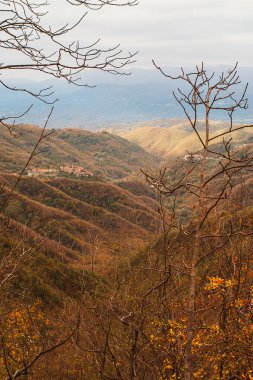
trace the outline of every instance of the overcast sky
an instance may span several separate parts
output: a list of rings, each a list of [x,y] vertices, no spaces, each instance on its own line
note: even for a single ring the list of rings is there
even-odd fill
[[[133,67],[146,68],[152,68],[152,59],[163,66],[172,67],[188,67],[205,62],[206,66],[221,65],[233,65],[239,60],[239,67],[253,67],[252,57],[253,41],[253,0],[139,0],[139,5],[134,7],[118,7],[108,6],[98,11],[90,11],[81,24],[68,35],[68,43],[78,39],[82,44],[87,46],[99,38],[101,39],[101,47],[107,48],[120,43],[123,51],[130,52],[139,51],[138,60]],[[51,25],[53,29],[62,26],[68,22],[71,26],[87,10],[83,7],[72,6],[65,0],[49,0],[48,15],[44,18],[45,26]],[[38,74],[22,72],[23,78],[42,80]],[[20,72],[6,72],[7,76],[20,77]],[[15,52],[5,51],[6,56],[13,54],[16,60]]]
[[[89,13],[79,30],[74,35],[85,43],[89,43],[100,36],[105,46],[120,42],[124,49],[134,51],[139,50],[138,67],[151,67],[152,58],[168,66],[175,66],[182,65],[187,66],[201,62],[202,60],[211,65],[232,64],[238,59],[240,66],[252,66],[253,30],[253,0],[248,0],[147,0],[139,0],[139,5],[135,7],[105,7],[99,11]],[[64,8],[62,0],[51,0],[52,10],[50,18],[54,24],[56,13],[58,23],[70,19],[74,20],[82,12],[81,8],[68,7]]]

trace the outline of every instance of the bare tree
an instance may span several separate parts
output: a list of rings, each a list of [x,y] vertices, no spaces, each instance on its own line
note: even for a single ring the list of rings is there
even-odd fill
[[[87,15],[87,10],[98,10],[105,6],[132,6],[137,4],[136,0],[125,1],[117,0],[82,0],[66,0],[66,5],[83,7],[84,11],[79,18],[71,26],[69,23],[57,28],[47,25],[46,16],[50,5],[47,1],[39,0],[32,1],[28,0],[0,0],[0,49],[1,53],[0,74],[0,85],[8,90],[26,94],[52,107],[36,143],[28,155],[26,163],[21,171],[14,180],[14,184],[10,189],[2,185],[0,189],[1,202],[0,209],[1,227],[0,234],[4,233],[11,225],[5,214],[6,209],[14,193],[28,166],[35,156],[41,153],[40,145],[52,132],[45,131],[53,110],[52,106],[56,101],[52,87],[44,88],[37,90],[11,85],[5,77],[5,73],[17,72],[21,74],[25,72],[33,72],[46,75],[47,77],[62,78],[70,84],[78,86],[89,86],[81,78],[83,72],[90,70],[97,70],[116,75],[128,75],[125,69],[128,65],[134,62],[136,53],[124,53],[119,45],[105,48],[101,47],[100,40],[88,42],[84,47],[77,41],[66,42],[66,38],[84,19]],[[36,363],[43,357],[69,341],[79,327],[79,321],[69,335],[64,334],[52,345],[43,344],[28,361],[16,364],[16,369],[12,370],[10,363],[14,364],[4,338],[4,331],[1,326],[1,344],[2,356],[7,374],[6,378],[11,379],[27,376]],[[33,253],[33,247],[31,248],[17,244],[0,260],[0,285],[3,297],[3,289],[16,275],[26,261]],[[16,127],[21,118],[31,110],[32,105],[30,105],[20,113],[13,116],[4,114],[0,114],[0,122],[10,133],[15,138],[19,137]]]
[[[77,5],[83,5],[90,9],[96,9],[94,10],[100,9],[104,6],[106,5],[123,6],[127,5],[129,6],[133,6],[138,4],[138,1],[136,0],[127,1],[121,0],[76,0],[67,0],[70,4]]]
[[[84,12],[78,20],[71,25],[69,23],[57,28],[47,25],[45,20],[49,4],[41,0],[33,2],[26,0],[8,0],[0,2],[1,7],[0,12],[2,16],[0,24],[0,49],[2,57],[8,57],[0,63],[0,75],[3,76],[8,71],[18,71],[21,73],[25,71],[39,72],[57,78],[63,78],[69,83],[79,86],[88,86],[79,78],[83,71],[95,69],[113,74],[128,74],[123,69],[129,64],[134,62],[135,53],[130,53],[124,54],[119,45],[107,48],[100,48],[100,40],[88,42],[86,46],[82,46],[78,40],[66,43],[63,38],[67,35],[81,23],[88,13]],[[1,79],[0,84],[9,90],[20,91],[28,94],[36,98],[45,103],[52,104],[57,100],[51,97],[53,94],[52,87],[41,89],[37,91],[31,90],[27,88],[20,88],[8,84],[7,80]],[[120,1],[104,1],[100,0],[88,1],[76,0],[78,1],[67,1],[72,5],[96,10],[106,5],[122,6],[127,5],[131,6],[136,4],[135,0],[126,2]],[[4,115],[0,116],[0,121],[13,133],[11,122],[29,112],[31,106],[20,115],[12,116]]]
[[[85,11],[73,25],[66,24],[59,28],[53,28],[45,23],[49,3],[39,0],[34,2],[27,0],[7,0],[0,2],[0,13],[2,17],[0,23],[0,49],[2,56],[7,58],[0,63],[0,84],[7,90],[25,93],[51,106],[56,101],[52,87],[42,88],[37,91],[27,88],[20,88],[9,84],[4,75],[9,71],[28,72],[37,72],[52,77],[65,79],[68,83],[80,86],[89,86],[80,79],[81,73],[87,70],[98,70],[117,75],[129,74],[124,72],[124,68],[134,61],[135,53],[123,54],[119,45],[104,49],[99,46],[100,41],[94,41],[83,46],[77,41],[66,44],[63,38],[81,23],[87,14]],[[19,182],[33,158],[40,153],[40,143],[52,134],[45,131],[52,113],[52,107],[37,142],[32,150],[28,155],[27,161],[16,180],[13,188],[8,191],[2,186],[0,192],[3,199],[1,206],[1,213],[5,210]],[[81,6],[85,8],[97,10],[106,5],[121,6],[131,6],[137,4],[135,0],[126,2],[119,0],[70,1],[65,2],[73,6]],[[19,114],[13,116],[7,115],[0,115],[0,123],[7,128],[14,138],[18,138],[20,134],[15,127],[16,123],[31,110],[33,104]]]
[[[49,4],[41,0],[33,2],[26,0],[7,0],[0,2],[0,13],[2,17],[0,24],[0,49],[2,57],[6,57],[6,62],[2,61],[0,65],[0,84],[8,90],[25,93],[47,104],[52,105],[58,100],[53,97],[54,92],[51,86],[37,91],[27,88],[19,88],[9,84],[4,78],[4,74],[11,71],[26,72],[37,72],[52,77],[65,79],[68,83],[80,86],[88,86],[79,76],[86,70],[97,70],[116,75],[125,75],[124,68],[133,62],[136,53],[123,54],[119,45],[104,49],[99,46],[100,41],[94,41],[82,47],[78,40],[66,44],[63,38],[81,23],[87,14],[86,12],[72,25],[66,24],[59,28],[54,28],[44,24]],[[89,9],[99,9],[106,5],[121,6],[132,6],[137,4],[136,0],[124,2],[120,0],[68,1],[72,6],[82,6]],[[39,144],[49,136],[45,131],[53,109],[51,109],[42,132],[34,148],[28,158],[27,162],[9,195],[5,199],[2,211],[6,208],[10,198],[27,167],[35,155],[39,154]],[[32,109],[32,104],[20,113],[13,116],[7,115],[0,115],[0,123],[6,127],[15,138],[20,136],[15,127],[16,123]]]
[[[235,218],[224,217],[223,211],[227,206],[231,207],[231,196],[234,187],[242,176],[252,171],[253,157],[250,153],[242,156],[233,144],[232,136],[234,132],[253,127],[253,125],[235,125],[233,121],[234,112],[239,109],[245,109],[249,106],[246,96],[247,84],[243,89],[241,95],[237,96],[236,87],[241,84],[237,71],[237,63],[232,69],[217,76],[213,73],[209,75],[203,64],[190,72],[185,72],[182,68],[180,74],[175,77],[165,73],[163,69],[154,63],[156,67],[166,78],[183,82],[185,86],[173,93],[175,99],[183,110],[186,117],[198,140],[200,148],[198,152],[188,152],[189,159],[185,162],[178,165],[180,171],[173,180],[168,175],[166,169],[157,176],[146,173],[147,180],[155,186],[160,194],[166,199],[171,198],[172,209],[169,220],[164,217],[164,221],[169,229],[176,228],[192,242],[186,262],[182,257],[178,258],[173,255],[169,256],[168,242],[166,242],[165,253],[166,258],[164,270],[167,271],[170,266],[189,278],[189,287],[187,293],[187,323],[184,362],[184,380],[191,380],[194,372],[193,343],[198,331],[202,328],[197,314],[201,313],[196,306],[199,286],[204,281],[199,269],[214,255],[221,251],[231,240],[235,236],[247,235],[252,233],[249,226]],[[217,131],[213,126],[211,120],[212,111],[227,113],[229,121],[228,125],[225,129]],[[187,221],[182,222],[175,207],[175,200],[182,199],[182,195],[188,199],[189,217]],[[204,305],[202,311],[206,310]]]

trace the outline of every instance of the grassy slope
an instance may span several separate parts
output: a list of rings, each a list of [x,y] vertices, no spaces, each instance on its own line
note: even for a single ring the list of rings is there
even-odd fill
[[[200,144],[195,133],[188,127],[186,122],[182,122],[174,125],[167,128],[163,128],[159,126],[150,126],[133,129],[129,131],[120,133],[123,137],[136,144],[153,154],[165,158],[173,156],[178,156],[186,154],[186,151],[194,152],[201,148]],[[235,141],[244,140],[249,140],[251,131],[250,129],[246,129],[242,132],[233,133],[233,137]],[[212,122],[212,128],[216,133],[218,129],[221,133],[225,126],[225,123],[216,122]],[[203,130],[199,134],[203,136]]]

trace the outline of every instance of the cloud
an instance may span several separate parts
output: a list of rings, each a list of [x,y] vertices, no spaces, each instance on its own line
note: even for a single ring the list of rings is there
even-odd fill
[[[161,65],[172,66],[187,66],[194,65],[203,61],[208,65],[233,64],[238,61],[241,66],[252,66],[253,26],[252,20],[253,0],[190,0],[139,0],[139,7],[105,7],[99,11],[89,12],[81,24],[69,34],[68,41],[79,40],[84,45],[88,45],[101,37],[100,46],[107,48],[116,44],[121,43],[123,51],[139,51],[138,66],[148,68],[153,66],[151,62],[154,57]],[[49,12],[45,19],[46,24],[56,28],[68,23],[75,23],[85,9],[71,6],[66,0],[52,0],[48,8]]]
[[[128,8],[108,8],[99,13],[89,14],[86,21],[81,29],[85,38],[96,38],[100,36],[106,45],[114,42],[121,42],[123,47],[131,51],[140,50],[139,60],[141,65],[149,66],[152,58],[155,56],[168,64],[191,64],[203,59],[212,64],[232,63],[238,60],[244,65],[251,65],[251,57],[249,52],[253,43],[253,27],[252,21],[253,5],[252,1],[245,0],[243,3],[235,0],[215,0],[211,1],[207,0],[178,0],[174,2],[166,0],[141,0],[138,7]]]

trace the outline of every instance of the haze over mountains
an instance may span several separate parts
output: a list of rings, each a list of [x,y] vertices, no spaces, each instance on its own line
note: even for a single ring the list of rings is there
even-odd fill
[[[40,82],[17,79],[7,79],[5,83],[21,88],[27,87],[31,89],[46,88],[53,84],[55,95],[51,96],[51,100],[57,98],[61,99],[55,105],[55,109],[50,123],[56,128],[69,127],[78,127],[86,129],[92,129],[108,127],[116,123],[130,123],[152,119],[182,117],[182,111],[174,99],[172,93],[178,86],[182,87],[180,83],[166,79],[156,70],[134,69],[131,76],[113,76],[88,72],[82,83],[86,83],[90,85],[98,85],[94,88],[84,88],[67,85],[64,81],[49,80]],[[38,102],[29,96],[22,93],[8,91],[1,86],[0,92],[1,100],[1,114],[14,116],[20,114],[33,102],[34,105],[30,112],[20,119],[21,122],[42,125],[49,111],[50,106]],[[237,121],[253,120],[253,111],[251,105],[253,105],[253,68],[240,68],[239,72],[241,77],[242,85],[249,83],[248,94],[250,107],[246,110],[239,110],[234,116]],[[165,68],[165,71],[173,75],[178,73],[178,68]],[[213,118],[223,120],[225,115],[214,111]],[[210,71],[216,71],[218,75],[225,67],[210,67]]]

